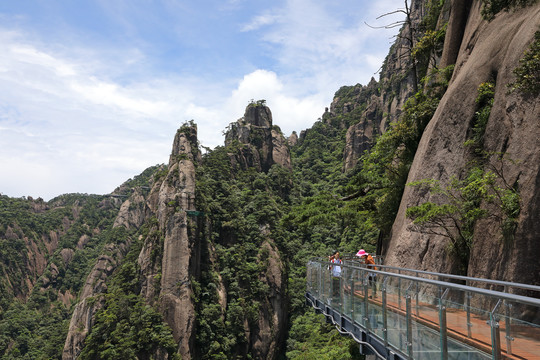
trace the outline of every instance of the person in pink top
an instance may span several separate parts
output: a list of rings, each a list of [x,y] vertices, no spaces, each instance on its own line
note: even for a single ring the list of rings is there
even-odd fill
[[[377,271],[377,267],[375,266],[375,262],[372,256],[363,249],[362,249],[357,252],[356,256],[360,257],[364,262],[367,266],[369,268]],[[373,297],[377,297],[376,288],[376,273],[372,272],[369,272],[368,275],[369,284],[372,288],[372,291]]]

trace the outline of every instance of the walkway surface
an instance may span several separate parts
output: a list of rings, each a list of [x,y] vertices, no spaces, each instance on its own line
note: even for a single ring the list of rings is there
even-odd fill
[[[491,354],[491,329],[486,323],[487,320],[478,315],[471,315],[469,325],[467,327],[467,311],[455,309],[447,309],[446,317],[448,332],[448,336],[460,342],[471,346],[488,354]],[[519,329],[512,329],[521,336],[513,339],[512,350],[511,356],[507,351],[507,342],[503,341],[501,344],[502,357],[506,359],[540,359],[540,328],[524,328]],[[420,302],[418,305],[415,304],[413,308],[412,319],[417,322],[434,330],[439,331],[439,311],[437,306]],[[391,295],[387,297],[387,305],[389,310],[403,316],[406,316],[403,306],[399,308],[398,299],[396,295]],[[375,306],[382,306],[381,296],[367,300]],[[361,291],[356,291],[355,296],[363,302],[363,295]],[[501,333],[505,333],[506,329],[504,323],[499,328]],[[468,335],[468,328],[475,329],[469,337]],[[416,311],[415,307],[418,306],[418,311]]]

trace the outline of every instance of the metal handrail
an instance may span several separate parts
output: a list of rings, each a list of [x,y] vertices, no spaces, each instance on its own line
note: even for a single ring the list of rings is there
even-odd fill
[[[338,265],[341,266],[359,270],[364,270],[369,269],[368,271],[374,273],[384,275],[389,275],[401,279],[415,281],[419,281],[433,285],[464,291],[500,298],[507,300],[515,301],[529,305],[540,307],[540,299],[534,298],[508,293],[485,289],[464,285],[429,279],[406,275],[387,272],[379,270],[370,269],[364,266],[355,266],[343,263]],[[323,264],[336,265],[335,263],[325,262]],[[409,269],[400,269],[403,270],[411,270]],[[416,272],[416,269],[411,271]],[[511,285],[513,283],[506,283]],[[540,287],[538,287],[540,291]],[[397,269],[401,268],[394,268]]]
[[[528,284],[511,282],[498,280],[487,279],[483,278],[469,277],[460,275],[456,275],[444,273],[431,272],[427,271],[413,269],[384,265],[375,265],[379,268],[384,269],[389,269],[396,270],[400,272],[409,272],[417,274],[421,274],[435,276],[450,279],[458,280],[462,280],[470,282],[479,282],[493,285],[504,286],[506,291],[508,286],[510,287],[528,290],[539,291],[540,293],[540,286]]]

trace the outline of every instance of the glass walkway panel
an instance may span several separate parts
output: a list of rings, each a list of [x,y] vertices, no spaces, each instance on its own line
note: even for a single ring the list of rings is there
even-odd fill
[[[352,336],[360,345],[363,354],[375,354],[384,359],[540,359],[540,286],[529,285],[443,274],[378,265],[378,270],[369,269],[358,261],[349,260],[340,265],[330,263],[324,259],[313,259],[307,263],[307,283],[306,302],[333,322],[341,333]],[[341,277],[332,277],[332,266],[341,266]],[[519,295],[525,293],[530,296]]]

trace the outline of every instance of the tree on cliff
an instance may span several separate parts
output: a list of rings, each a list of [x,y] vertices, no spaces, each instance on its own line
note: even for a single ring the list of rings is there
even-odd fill
[[[410,62],[410,74],[412,78],[413,93],[418,93],[418,75],[417,62],[413,53],[416,41],[415,36],[417,29],[413,23],[411,15],[411,8],[409,5],[408,0],[404,0],[404,9],[399,9],[380,15],[375,19],[378,19],[395,14],[401,13],[405,15],[405,20],[396,21],[386,25],[376,27],[365,23],[369,27],[377,29],[390,29],[398,27],[402,27],[404,31],[400,31],[396,38],[405,40],[405,46],[406,52],[403,56],[404,59]]]

